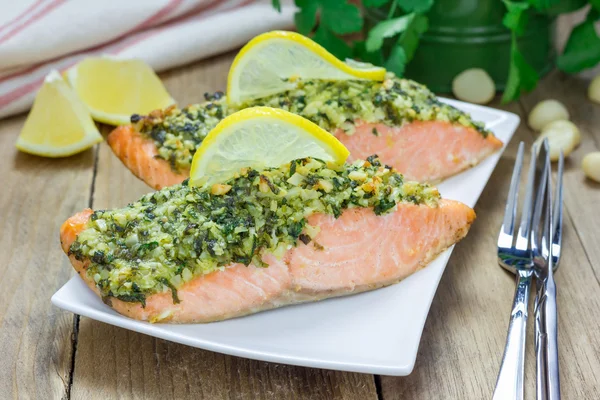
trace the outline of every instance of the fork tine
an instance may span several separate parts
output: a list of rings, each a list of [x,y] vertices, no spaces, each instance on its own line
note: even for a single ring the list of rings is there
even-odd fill
[[[552,209],[553,205],[552,198],[552,181],[549,155],[547,153],[544,170],[544,175],[546,183],[546,187],[543,195],[544,197],[542,226],[542,235],[541,239],[542,243],[542,252],[545,257],[548,258],[548,269],[547,274],[552,274],[552,262],[551,251],[553,236],[553,216]]]
[[[558,260],[560,257],[560,250],[562,242],[563,205],[563,183],[564,157],[562,151],[561,152],[558,165],[558,169],[556,183],[556,191],[553,210],[553,237],[552,241],[553,249],[553,255],[555,258],[555,268],[558,264]]]
[[[543,256],[546,260],[545,267],[546,276],[536,296],[536,320],[541,321],[536,327],[536,337],[540,336],[536,341],[544,347],[537,350],[538,363],[537,371],[543,370],[545,372],[538,378],[538,386],[545,386],[538,391],[545,396],[541,398],[554,399],[560,399],[560,381],[558,351],[557,297],[557,290],[553,275],[553,256],[554,222],[553,209],[556,204],[553,200],[551,171],[549,155],[547,154],[545,164],[546,188],[545,192],[542,249]],[[560,195],[562,190],[557,187],[557,191]]]
[[[512,238],[514,227],[514,222],[516,217],[518,190],[523,160],[524,148],[524,144],[522,141],[519,146],[511,180],[511,182],[502,225],[498,242],[498,246],[503,247],[508,247],[512,246]]]
[[[545,138],[541,145],[537,158],[536,166],[542,166],[538,169],[539,175],[539,180],[536,176],[536,192],[533,210],[533,214],[531,223],[533,228],[531,232],[531,241],[537,248],[541,248],[541,237],[543,234],[543,226],[540,225],[542,218],[547,180],[548,171],[549,167],[548,140]]]
[[[527,182],[525,198],[523,202],[523,207],[521,215],[521,220],[515,247],[520,250],[526,250],[530,248],[529,235],[530,237],[532,215],[533,197],[533,193],[535,186],[536,164],[536,156],[537,152],[536,145],[533,143],[531,150],[531,156]]]

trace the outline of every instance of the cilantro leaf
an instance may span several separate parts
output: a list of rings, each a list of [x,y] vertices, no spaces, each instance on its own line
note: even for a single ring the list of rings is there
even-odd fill
[[[368,62],[374,65],[383,65],[384,61],[382,51],[378,50],[373,52],[368,52],[366,49],[365,41],[355,41],[353,48],[353,58],[355,58],[363,61]]]
[[[505,90],[502,98],[502,102],[505,103],[515,100],[520,96],[522,90],[531,91],[536,85],[539,77],[536,71],[527,63],[517,46],[516,35],[513,33],[510,60],[509,75],[507,81]]]
[[[561,14],[571,12],[579,9],[585,6],[589,3],[587,0],[528,0],[529,3],[537,10],[543,13],[551,16],[555,16]],[[591,0],[591,3],[597,2],[599,0]]]
[[[371,52],[381,48],[385,38],[392,37],[406,30],[413,18],[415,14],[409,14],[397,18],[386,20],[379,23],[370,30],[366,42],[366,50]]]
[[[527,3],[535,8],[540,11],[545,11],[553,7],[566,2],[563,0],[527,0]],[[571,0],[567,0],[568,3]]]
[[[296,4],[298,9],[294,16],[295,25],[299,33],[306,35],[311,33],[316,24],[317,18],[318,3],[313,0],[296,0]]]
[[[585,69],[596,65],[600,60],[600,39],[597,34],[594,27],[595,14],[592,10],[586,21],[576,26],[571,33],[564,50],[563,54],[558,57],[557,64],[560,69],[568,73],[575,73]]]
[[[423,13],[427,11],[432,7],[434,0],[397,0],[398,4],[405,12],[409,13],[414,12],[419,13]]]
[[[385,60],[384,67],[388,70],[394,72],[398,76],[402,76],[404,72],[406,66],[407,60],[407,56],[404,48],[400,44],[396,44],[392,49],[390,55],[386,61]]]
[[[274,9],[281,13],[281,4],[280,0],[272,0],[272,5]]]
[[[507,9],[507,13],[505,15],[503,19],[503,23],[506,27],[512,31],[518,36],[522,36],[524,32],[529,19],[529,15],[526,11],[529,9],[530,5],[526,2],[516,2],[508,0],[503,0],[504,3]]]
[[[416,14],[411,21],[409,26],[401,36],[399,40],[399,44],[401,44],[404,49],[406,57],[406,62],[410,61],[413,57],[418,45],[421,36],[428,28],[428,19],[425,15],[421,14]]]
[[[321,6],[321,14],[320,23],[327,26],[334,33],[342,35],[357,32],[361,30],[363,26],[363,19],[357,6],[349,4],[345,1],[335,0],[320,0]]]
[[[338,58],[343,60],[350,57],[352,53],[351,48],[347,45],[345,41],[336,36],[334,33],[328,30],[322,23],[317,30],[313,38],[315,41],[324,47]]]
[[[363,5],[366,7],[374,8],[376,7],[380,7],[390,2],[390,0],[363,0]]]

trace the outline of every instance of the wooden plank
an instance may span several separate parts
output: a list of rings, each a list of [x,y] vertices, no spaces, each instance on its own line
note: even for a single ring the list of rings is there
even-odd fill
[[[180,345],[82,318],[80,325],[72,399],[241,399],[377,399],[372,376],[281,365],[237,358]]]
[[[587,179],[581,169],[581,163],[584,156],[590,152],[600,151],[600,105],[593,103],[587,99],[587,88],[589,81],[579,78],[566,75],[557,71],[553,73],[542,81],[536,90],[521,100],[526,112],[530,111],[539,101],[550,98],[554,98],[564,103],[570,113],[571,119],[580,129],[582,138],[580,146],[566,159],[564,177],[565,192],[564,197],[565,207],[573,221],[576,233],[583,245],[588,258],[595,270],[596,280],[600,281],[600,241],[597,234],[600,223],[600,214],[597,209],[600,204],[600,184]],[[528,128],[527,132],[532,139],[538,135]]]
[[[496,241],[504,210],[505,200],[514,161],[515,149],[520,139],[531,145],[533,138],[522,123],[515,137],[500,162],[476,207],[478,217],[466,239],[457,246],[441,281],[424,330],[415,369],[410,376],[401,378],[381,377],[383,399],[468,399],[491,398],[504,346],[514,287],[514,276],[497,266]],[[568,216],[565,222],[563,266],[556,274],[558,285],[560,352],[562,390],[565,398],[596,398],[600,390],[600,361],[597,356],[600,349],[600,340],[597,334],[600,327],[600,286],[576,232],[572,217]],[[529,327],[526,370],[526,398],[533,398],[535,391],[535,362],[532,335],[532,323]],[[520,110],[515,103],[508,108],[513,112]],[[600,263],[600,259],[594,258],[595,264]]]
[[[0,196],[0,294],[0,398],[63,398],[67,396],[70,375],[74,316],[51,305],[50,296],[72,276],[72,269],[60,248],[58,236],[59,227],[65,219],[88,204],[94,164],[94,151],[90,150],[78,155],[64,159],[50,159],[32,156],[17,151],[14,145],[25,118],[19,116],[0,121],[0,175],[3,179]]]
[[[172,343],[107,325],[82,317],[80,324],[72,391],[72,399],[163,399],[168,398],[227,399],[377,399],[373,376],[329,371],[280,365],[231,357]],[[130,173],[111,152],[105,144],[100,147],[94,199],[94,207],[105,208],[122,206],[150,190]],[[224,88],[226,74],[233,55],[228,55],[195,64],[163,76],[169,91],[182,104],[199,101],[204,91],[212,91]]]

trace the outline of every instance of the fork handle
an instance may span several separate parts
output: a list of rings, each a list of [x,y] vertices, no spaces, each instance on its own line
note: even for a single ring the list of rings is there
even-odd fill
[[[538,290],[535,303],[535,338],[537,382],[537,400],[560,400],[560,386],[558,356],[557,317],[556,286],[553,278],[553,274],[550,274]]]
[[[528,312],[529,295],[532,279],[532,275],[531,271],[517,270],[517,281],[509,325],[505,348],[493,396],[493,400],[522,400],[524,396],[524,368],[526,333],[526,328]]]
[[[548,384],[548,400],[560,400],[560,383],[559,372],[558,349],[557,309],[556,292],[556,286],[553,278],[553,274],[550,274],[546,283],[546,293],[547,297],[546,306],[546,314],[545,321],[547,325],[547,334],[548,332],[547,342],[548,354],[547,352],[548,368],[547,380]]]

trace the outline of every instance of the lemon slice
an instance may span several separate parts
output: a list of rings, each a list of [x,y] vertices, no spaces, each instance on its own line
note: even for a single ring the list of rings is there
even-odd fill
[[[122,60],[106,57],[84,59],[66,72],[67,80],[87,107],[95,120],[114,125],[129,124],[131,114],[147,114],[154,110],[165,108],[175,103],[152,68],[142,61],[133,59],[127,60]]]
[[[20,150],[31,154],[49,157],[65,157],[82,151],[101,141],[102,137],[99,132],[86,107],[57,71],[52,71],[46,77],[43,85],[36,97],[34,103],[16,143],[16,147]]]
[[[267,167],[277,167],[295,159],[310,157],[322,160],[333,166],[343,164],[350,152],[332,135],[312,122],[297,115],[282,110],[265,107],[251,107],[232,114],[221,121],[205,138],[195,154],[192,163],[190,174],[190,184],[194,186],[202,186],[226,181],[246,166],[261,170]]]
[[[292,89],[294,85],[293,81],[299,79],[354,80],[384,80],[386,69],[351,60],[342,62],[322,47],[310,39],[298,33],[283,31],[273,31],[257,36],[243,47],[234,60],[228,76],[227,100],[231,104],[240,104],[249,100],[262,97]]]

